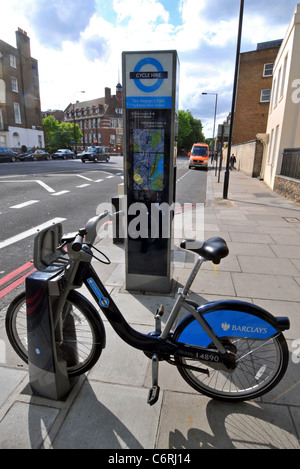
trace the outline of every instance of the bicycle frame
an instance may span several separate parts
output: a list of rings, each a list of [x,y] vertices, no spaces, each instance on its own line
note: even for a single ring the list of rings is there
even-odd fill
[[[226,350],[205,320],[197,313],[195,308],[196,304],[192,306],[185,297],[204,259],[199,258],[184,288],[179,294],[162,333],[159,326],[157,330],[149,334],[143,334],[132,328],[128,323],[104,286],[91,264],[91,259],[92,253],[88,247],[84,245],[84,260],[76,261],[72,268],[71,277],[74,283],[69,289],[76,288],[84,284],[100,307],[106,318],[121,339],[131,346],[144,352],[149,356],[157,355],[161,359],[165,359],[169,360],[171,356],[176,356],[188,358],[197,358],[207,347],[194,347],[188,344],[172,342],[171,330],[181,308],[183,307],[193,314],[197,320],[211,338],[216,348],[210,351],[210,360],[213,358],[216,362],[223,363],[227,370],[234,366],[234,359],[231,353]],[[59,301],[64,302],[70,290],[67,290]]]
[[[151,406],[158,400],[158,362],[163,360],[182,369],[191,370],[210,375],[210,370],[193,366],[187,363],[188,359],[199,361],[208,367],[220,371],[233,372],[241,359],[235,354],[236,349],[229,338],[233,337],[262,340],[266,343],[280,335],[282,331],[289,328],[288,318],[276,318],[269,313],[253,304],[230,300],[213,302],[200,306],[187,298],[191,286],[203,262],[210,261],[217,263],[229,253],[225,241],[220,238],[212,238],[197,248],[197,244],[187,247],[188,241],[181,242],[181,247],[199,254],[185,286],[178,291],[178,295],[162,332],[161,319],[162,311],[160,307],[154,316],[156,325],[155,330],[147,335],[132,328],[122,314],[91,264],[94,255],[91,249],[96,238],[96,224],[108,214],[104,212],[90,220],[86,227],[73,234],[64,235],[61,239],[62,244],[57,248],[60,253],[53,263],[51,255],[47,270],[57,271],[54,281],[49,282],[49,294],[51,301],[55,339],[58,344],[63,341],[64,320],[68,313],[68,296],[70,292],[85,285],[111,325],[121,339],[131,346],[144,352],[148,358],[152,359],[152,387],[149,392],[148,402]],[[182,307],[190,313],[172,330]],[[36,253],[42,250],[45,233],[40,233]],[[44,271],[43,256],[34,256],[37,268],[41,265]],[[103,328],[103,348],[105,341],[105,331],[99,313],[93,308],[94,312]],[[66,244],[68,252],[68,260],[65,256],[66,252],[62,250]],[[56,241],[56,235],[50,238]]]

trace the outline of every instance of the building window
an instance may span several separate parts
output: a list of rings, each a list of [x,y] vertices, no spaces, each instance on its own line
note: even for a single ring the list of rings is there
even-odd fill
[[[272,129],[271,134],[270,142],[269,146],[268,159],[268,164],[270,163],[272,150],[273,146],[274,130],[275,129]]]
[[[284,64],[283,73],[281,89],[280,93],[280,97],[282,97],[284,96],[285,88],[286,79],[287,71],[287,66],[288,56],[287,54],[284,60]]]
[[[6,147],[6,141],[5,136],[1,136],[0,134],[0,148],[2,147]]]
[[[16,66],[16,57],[12,55],[10,55],[10,66],[14,68],[18,68]]]
[[[34,78],[38,78],[38,75],[37,66],[33,65],[32,68],[32,75]]]
[[[275,105],[277,105],[279,101],[279,96],[280,98],[279,94],[280,92],[281,78],[282,70],[281,67],[278,73],[277,85],[276,94],[276,98]]]
[[[275,77],[272,88],[272,95],[270,107],[270,113],[271,113],[275,106],[274,102],[275,96],[276,84],[277,82]]]
[[[18,92],[18,82],[16,78],[15,77],[11,77],[12,91],[14,92]]]
[[[3,119],[2,110],[0,107],[0,130],[4,130],[4,126]]]
[[[268,63],[270,64],[265,64],[264,67],[263,73],[263,77],[271,77],[273,76],[273,72],[274,64],[272,63]]]
[[[19,103],[14,103],[14,109],[15,123],[17,124],[21,124],[21,119],[20,108]]]
[[[270,100],[271,90],[269,89],[265,89],[267,90],[262,90],[261,93],[260,102],[270,102]]]

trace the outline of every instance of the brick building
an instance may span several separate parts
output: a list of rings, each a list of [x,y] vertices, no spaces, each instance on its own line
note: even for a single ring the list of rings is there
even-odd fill
[[[31,57],[30,44],[30,40],[26,32],[19,28],[16,32],[16,48],[0,40],[0,146],[9,148],[20,149],[23,144],[29,147],[44,147],[44,136],[42,124],[39,85],[38,64],[37,60]]]
[[[58,109],[52,110],[48,109],[50,110],[44,111],[42,111],[42,119],[46,118],[47,117],[52,116],[60,123],[64,121],[64,112],[61,110],[56,110]]]
[[[122,102],[122,87],[119,83],[116,88],[116,94],[112,96],[110,88],[105,88],[105,95],[104,97],[82,102],[70,103],[64,112],[64,121],[78,124],[83,134],[81,141],[77,145],[77,149],[82,150],[88,146],[94,146],[103,145],[108,147],[110,152],[117,154],[123,154],[123,125]]]
[[[265,133],[267,125],[272,84],[273,76],[273,68],[282,40],[276,40],[257,44],[257,49],[253,51],[242,53],[240,57],[240,64],[237,95],[233,133],[232,140],[232,144],[238,144],[255,140],[258,133]]]

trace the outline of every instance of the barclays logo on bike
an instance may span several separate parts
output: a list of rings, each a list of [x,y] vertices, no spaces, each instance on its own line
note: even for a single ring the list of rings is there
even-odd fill
[[[109,303],[109,300],[104,296],[95,282],[93,278],[89,278],[87,281],[93,291],[97,297],[99,301],[100,306],[107,307],[108,307]]]
[[[231,325],[225,322],[221,324],[222,329],[225,331],[231,330],[231,332],[240,333],[248,333],[255,334],[264,335],[268,333],[268,329],[265,327],[248,326],[250,325],[246,326],[237,325],[235,324]]]

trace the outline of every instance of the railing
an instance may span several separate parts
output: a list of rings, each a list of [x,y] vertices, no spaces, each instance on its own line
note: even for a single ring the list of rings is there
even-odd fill
[[[297,179],[300,179],[300,148],[297,148],[293,149],[285,149],[284,151],[281,171],[281,175]]]

